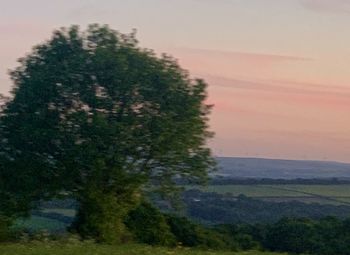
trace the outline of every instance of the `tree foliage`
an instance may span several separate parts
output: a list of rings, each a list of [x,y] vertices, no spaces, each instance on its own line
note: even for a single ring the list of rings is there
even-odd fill
[[[145,191],[156,190],[164,194],[171,194],[174,189],[174,177],[181,177],[200,182],[206,181],[207,171],[214,165],[209,150],[205,145],[206,139],[212,134],[208,132],[207,119],[210,106],[205,104],[206,84],[203,80],[190,78],[189,73],[180,68],[175,59],[166,55],[159,57],[152,51],[140,48],[134,34],[125,35],[111,29],[107,26],[92,25],[83,33],[75,26],[54,31],[52,39],[34,48],[32,52],[20,60],[20,66],[10,73],[15,86],[12,91],[13,98],[7,102],[1,114],[1,159],[0,174],[1,196],[8,197],[5,201],[13,202],[14,211],[27,213],[34,200],[50,198],[64,192],[74,195],[80,204],[76,226],[83,235],[92,236],[102,241],[115,241],[120,238],[123,227],[122,220],[126,213],[138,203],[139,198]],[[1,206],[2,212],[9,207]]]

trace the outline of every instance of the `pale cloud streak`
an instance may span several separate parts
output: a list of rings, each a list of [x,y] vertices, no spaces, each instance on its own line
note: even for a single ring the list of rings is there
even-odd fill
[[[306,8],[310,10],[317,11],[327,12],[346,13],[350,13],[350,1],[348,0],[300,0],[301,5]]]
[[[189,48],[181,47],[183,48],[179,48],[172,49],[176,51],[190,54],[203,55],[210,57],[237,58],[241,60],[243,59],[247,61],[262,61],[266,63],[268,62],[285,61],[309,61],[313,59],[297,56],[282,55],[274,54],[263,53],[243,52],[227,51],[207,49],[199,49]]]
[[[223,87],[234,89],[240,89],[258,91],[276,93],[282,93],[290,95],[292,94],[308,96],[317,96],[338,97],[339,100],[342,99],[347,100],[350,105],[350,88],[348,87],[326,85],[324,84],[316,84],[297,82],[287,81],[279,80],[281,81],[271,80],[260,81],[258,80],[245,80],[229,78],[214,76],[206,74],[198,74],[199,76],[204,77],[206,81],[207,81],[214,86],[218,86]]]
[[[173,48],[165,50],[178,58],[181,65],[197,74],[209,74],[213,76],[217,76],[243,80],[262,79],[283,78],[284,73],[278,69],[284,69],[290,66],[299,66],[305,63],[312,63],[314,60],[301,56],[295,56],[261,53],[240,52],[202,49],[178,48]]]

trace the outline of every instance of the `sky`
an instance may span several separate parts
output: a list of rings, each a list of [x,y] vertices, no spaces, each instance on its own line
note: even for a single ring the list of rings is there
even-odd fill
[[[214,105],[210,120],[210,128],[217,135],[208,142],[215,156],[262,157],[292,159],[323,160],[350,162],[350,0],[127,0],[62,0],[58,1],[36,0],[0,0],[0,93],[7,94],[11,87],[7,71],[16,66],[16,60],[31,51],[31,47],[45,41],[55,28],[77,24],[85,28],[87,24],[94,23],[108,24],[113,28],[127,34],[137,28],[137,36],[142,46],[171,54],[178,59],[182,67],[189,70],[192,76],[205,79],[208,84],[208,102]]]

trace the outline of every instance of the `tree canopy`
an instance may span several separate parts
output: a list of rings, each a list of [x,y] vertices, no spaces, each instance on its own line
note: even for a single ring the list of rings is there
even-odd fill
[[[7,205],[1,205],[1,213],[10,217],[15,212],[28,213],[35,200],[46,199],[68,192],[79,201],[80,206],[75,227],[82,234],[92,236],[102,241],[114,241],[120,238],[123,229],[122,218],[140,199],[145,191],[156,190],[169,195],[174,189],[174,178],[180,177],[199,182],[205,181],[208,171],[214,164],[205,140],[211,136],[207,124],[210,106],[206,104],[206,83],[200,79],[191,79],[189,73],[181,68],[175,59],[167,55],[157,56],[152,50],[144,49],[139,46],[134,33],[122,34],[106,26],[92,25],[84,32],[76,26],[55,31],[51,39],[33,48],[32,52],[20,60],[20,66],[10,73],[14,84],[11,99],[4,105],[0,119],[1,135],[0,158],[1,196]]]

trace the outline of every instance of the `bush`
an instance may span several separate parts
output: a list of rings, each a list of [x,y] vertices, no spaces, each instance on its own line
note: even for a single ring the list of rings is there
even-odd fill
[[[186,218],[182,217],[172,216],[168,216],[167,220],[172,232],[176,237],[177,241],[184,246],[191,247],[197,247],[213,249],[218,250],[237,250],[237,245],[230,239],[228,235],[225,235],[211,228],[206,228],[201,225],[192,222]]]
[[[171,233],[169,225],[167,224],[165,216],[156,208],[147,202],[143,202],[143,203],[129,213],[125,222],[125,224],[135,239],[139,242],[153,245],[176,246],[176,240],[175,236]]]
[[[269,228],[265,241],[265,247],[273,251],[283,251],[295,253],[307,253],[312,252],[315,245],[315,241],[314,238],[316,234],[316,230],[313,221],[309,220],[299,219],[290,219],[286,218],[281,220]]]
[[[245,225],[220,225],[216,227],[216,230],[223,236],[227,239],[227,242],[236,247],[240,250],[246,250],[259,249],[261,246],[259,242],[258,243],[259,238],[256,238],[256,233],[259,237],[261,233],[257,233],[257,231],[259,229],[252,225],[248,225],[244,224]]]

